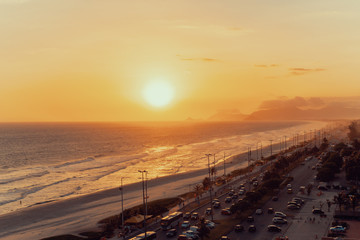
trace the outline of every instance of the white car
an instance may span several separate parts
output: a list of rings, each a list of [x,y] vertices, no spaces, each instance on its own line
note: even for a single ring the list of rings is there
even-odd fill
[[[192,239],[198,239],[199,237],[197,234],[190,230],[186,230],[188,231],[184,231],[183,234],[184,235],[189,238]]]
[[[196,235],[197,234],[199,233],[199,227],[195,226],[190,226],[189,230],[193,231]]]
[[[207,227],[211,229],[215,228],[215,223],[209,220],[205,220],[205,223]]]
[[[334,227],[330,227],[330,231],[334,233],[344,233],[346,230],[347,229],[342,226],[336,226]]]
[[[274,217],[286,218],[287,216],[287,215],[281,212],[275,212]]]
[[[186,228],[190,227],[190,222],[188,221],[184,221],[181,226],[181,228]]]
[[[263,210],[261,209],[257,209],[255,213],[255,214],[259,215],[263,214]]]

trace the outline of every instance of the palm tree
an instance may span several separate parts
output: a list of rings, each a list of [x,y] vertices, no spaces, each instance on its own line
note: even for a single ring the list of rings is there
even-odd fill
[[[202,190],[202,186],[199,184],[198,184],[194,186],[194,190],[196,195],[196,197],[198,201],[199,204],[200,202],[199,195],[200,195]]]

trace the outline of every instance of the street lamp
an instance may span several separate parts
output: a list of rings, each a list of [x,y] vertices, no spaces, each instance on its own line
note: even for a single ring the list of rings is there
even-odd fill
[[[121,192],[121,201],[122,215],[121,213],[122,217],[122,234],[124,240],[125,238],[124,223],[124,210],[123,201],[124,203],[123,194],[123,178],[125,177],[121,177],[121,185],[119,189]]]
[[[210,184],[209,188],[210,198],[211,214],[211,219],[213,222],[213,213],[212,198],[212,184],[211,179],[210,166],[210,162],[209,157],[213,155],[211,154],[204,154],[207,156],[208,160],[208,171]]]
[[[143,193],[143,197],[144,215],[144,224],[145,240],[147,239],[147,228],[146,224],[147,210],[147,182],[145,185],[145,182],[147,178],[147,171],[145,170],[138,170],[138,172],[142,174],[142,181]],[[144,176],[145,173],[145,178]]]

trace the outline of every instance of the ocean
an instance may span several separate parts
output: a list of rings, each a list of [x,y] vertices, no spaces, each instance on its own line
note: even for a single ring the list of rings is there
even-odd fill
[[[251,146],[255,157],[255,149],[269,145],[272,139],[274,145],[280,142],[280,138],[288,137],[287,145],[291,145],[291,136],[297,133],[303,138],[304,130],[308,134],[315,129],[320,129],[326,127],[326,122],[160,122],[135,122],[131,123],[0,123],[0,215],[25,207],[33,206],[42,203],[91,193],[102,190],[118,187],[122,177],[124,185],[141,181],[138,170],[147,170],[149,179],[195,170],[207,168],[207,153],[215,154],[215,162],[219,163],[228,158],[246,151]],[[273,152],[280,151],[274,148]]]

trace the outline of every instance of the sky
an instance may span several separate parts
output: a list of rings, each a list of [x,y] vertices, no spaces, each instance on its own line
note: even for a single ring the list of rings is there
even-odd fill
[[[205,119],[219,110],[236,109],[241,113],[248,114],[262,106],[263,102],[279,99],[301,97],[307,99],[317,98],[336,99],[359,97],[360,89],[360,74],[358,70],[360,61],[360,1],[356,0],[293,0],[254,0],[250,1],[234,0],[147,0],[141,1],[101,0],[0,0],[0,122],[67,121],[180,121],[188,118]],[[155,81],[165,83],[172,88],[168,102],[161,107],[152,105],[143,94],[146,88]],[[155,91],[153,98],[163,94]]]

